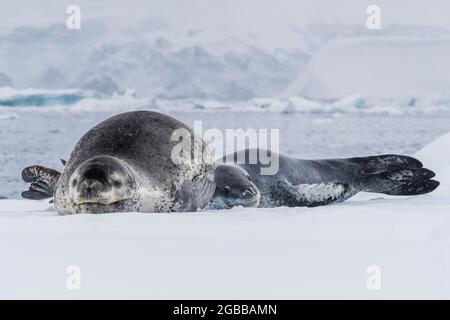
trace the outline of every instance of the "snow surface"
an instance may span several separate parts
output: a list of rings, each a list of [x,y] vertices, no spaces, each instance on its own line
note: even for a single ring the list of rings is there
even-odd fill
[[[448,249],[450,244],[450,168],[448,143],[450,134],[432,143],[417,154],[422,161],[439,166],[438,177],[443,186],[434,193],[423,196],[400,198],[369,194],[362,194],[344,203],[316,208],[234,209],[230,210],[176,214],[124,214],[59,216],[46,201],[0,200],[0,298],[183,298],[262,298],[273,299],[286,298],[450,298],[450,253]],[[66,288],[67,268],[72,265],[80,266],[81,273],[81,290],[70,290]],[[381,271],[381,290],[369,290],[365,284],[368,278],[367,267],[377,265]]]

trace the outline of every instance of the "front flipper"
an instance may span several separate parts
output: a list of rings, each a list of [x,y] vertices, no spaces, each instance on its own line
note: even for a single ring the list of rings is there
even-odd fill
[[[22,192],[22,197],[27,199],[38,200],[49,198],[53,197],[53,193],[56,185],[61,173],[55,170],[41,166],[36,165],[25,168],[22,172],[22,178],[25,182],[30,183],[29,190]]]
[[[280,182],[275,186],[274,186],[271,192],[271,196],[275,206],[302,207],[313,207],[325,205],[345,199],[345,195],[349,188],[348,184],[340,183],[329,183],[307,184],[293,185],[288,182]]]

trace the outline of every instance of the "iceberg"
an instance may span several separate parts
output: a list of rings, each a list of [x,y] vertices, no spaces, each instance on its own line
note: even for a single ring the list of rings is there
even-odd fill
[[[45,106],[64,105],[71,105],[76,103],[83,99],[96,96],[93,92],[75,89],[53,90],[27,89],[19,90],[7,87],[0,88],[0,106],[7,107]]]
[[[450,75],[450,66],[447,59],[450,54],[450,38],[439,38],[433,39],[401,37],[354,37],[352,38],[333,40],[324,46],[316,53],[300,76],[285,90],[282,96],[288,96],[301,95],[309,98],[323,100],[335,100],[354,95],[359,94],[369,98],[384,98],[397,99],[412,98],[431,99],[448,98]]]

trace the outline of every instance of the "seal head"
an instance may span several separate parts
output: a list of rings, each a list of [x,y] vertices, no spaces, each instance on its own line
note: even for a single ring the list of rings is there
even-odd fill
[[[135,175],[127,165],[122,161],[116,158],[109,156],[98,156],[87,160],[80,165],[72,174],[69,181],[69,197],[76,211],[94,213],[121,211],[130,211],[133,203],[137,203],[137,184]]]
[[[260,193],[258,189],[251,180],[250,177],[246,171],[239,167],[234,165],[217,165],[215,173],[215,180],[216,188],[213,196],[207,207],[209,209],[228,209],[236,206],[251,207],[258,207],[260,203]]]

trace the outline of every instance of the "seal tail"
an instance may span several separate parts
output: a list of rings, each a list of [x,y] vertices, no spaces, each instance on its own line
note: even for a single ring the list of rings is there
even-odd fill
[[[390,195],[395,195],[404,196],[425,194],[433,191],[441,184],[437,181],[433,180],[435,173],[429,169],[423,168],[423,164],[418,160],[412,157],[396,155],[383,155],[379,156],[352,159],[360,164],[362,168],[362,187],[363,191],[379,193]]]

